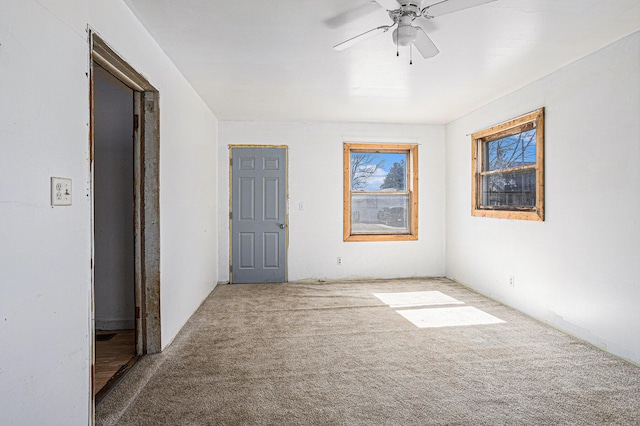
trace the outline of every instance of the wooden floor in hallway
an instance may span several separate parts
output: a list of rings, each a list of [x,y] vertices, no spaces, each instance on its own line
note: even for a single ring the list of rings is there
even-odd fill
[[[98,402],[99,395],[112,378],[117,378],[118,373],[122,373],[131,366],[135,358],[135,330],[106,330],[104,331],[96,331],[95,356],[94,391],[94,396]]]

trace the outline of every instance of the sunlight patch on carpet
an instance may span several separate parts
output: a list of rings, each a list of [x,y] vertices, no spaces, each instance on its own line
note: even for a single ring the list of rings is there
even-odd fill
[[[477,325],[504,323],[504,321],[474,307],[466,306],[464,307],[457,307],[430,309],[417,309],[401,310],[395,311],[420,328],[430,328]]]
[[[399,308],[421,306],[448,305],[451,304],[463,304],[465,303],[438,291],[420,291],[418,292],[384,293],[373,293],[373,295],[392,308]]]

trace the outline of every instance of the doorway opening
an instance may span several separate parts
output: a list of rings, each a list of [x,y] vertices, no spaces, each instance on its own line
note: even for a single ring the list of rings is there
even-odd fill
[[[160,319],[159,242],[159,128],[158,92],[148,81],[127,64],[95,34],[91,32],[90,39],[92,56],[90,86],[91,129],[90,140],[93,213],[93,236],[92,329],[92,406],[100,402],[118,382],[139,357],[161,351]]]
[[[136,360],[135,287],[134,156],[134,91],[97,64],[93,65],[93,105],[94,139],[93,174],[94,234],[93,245],[95,344],[94,392],[97,401],[102,399],[102,395],[111,387],[106,384],[113,383]]]

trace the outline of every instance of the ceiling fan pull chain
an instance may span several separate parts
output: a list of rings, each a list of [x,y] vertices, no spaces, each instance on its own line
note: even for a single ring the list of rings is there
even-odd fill
[[[412,59],[412,50],[413,44],[411,44],[409,45],[410,53],[410,65],[412,65],[413,64]]]

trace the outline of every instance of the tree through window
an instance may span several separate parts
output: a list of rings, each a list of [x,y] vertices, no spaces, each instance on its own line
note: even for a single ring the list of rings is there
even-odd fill
[[[417,240],[417,145],[393,144],[356,144],[346,143],[344,149],[344,241]]]

